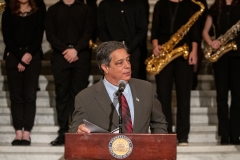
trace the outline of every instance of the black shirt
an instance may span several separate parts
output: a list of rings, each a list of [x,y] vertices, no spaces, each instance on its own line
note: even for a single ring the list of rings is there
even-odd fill
[[[53,49],[59,53],[61,53],[65,50],[71,45],[78,51],[78,53],[82,51],[83,50],[88,49],[89,45],[89,41],[91,37],[93,29],[93,22],[91,10],[88,6],[79,1],[75,1],[72,5],[67,5],[61,0],[55,4],[50,7],[49,8],[47,12],[46,21],[46,32],[47,38]]]
[[[147,22],[145,8],[143,2],[138,0],[125,0],[122,2],[119,0],[105,0],[100,3],[98,10],[98,36],[100,40],[104,42],[113,40],[120,41],[125,41],[129,50],[130,54],[135,48],[139,47],[138,46],[143,40],[147,31]]]
[[[168,41],[173,34],[177,32],[177,31],[181,26],[186,24],[191,16],[193,14],[201,8],[197,6],[192,6],[191,3],[186,0],[181,1],[177,3],[169,1],[170,0],[160,0],[155,4],[153,16],[151,35],[151,40],[156,39],[157,39],[159,44],[163,44]],[[190,30],[184,37],[175,47],[180,46],[182,46],[185,42],[191,49],[191,42],[195,42],[199,43],[200,41],[200,33],[198,24],[195,23],[190,29]],[[173,27],[173,31],[172,33],[170,32],[171,20],[173,17],[176,8],[178,9],[177,10],[175,14],[175,18]]]
[[[5,57],[7,52],[11,52],[13,54],[21,61],[23,55],[27,52],[31,54],[33,56],[41,49],[41,45],[43,36],[44,28],[44,18],[45,13],[43,10],[39,9],[35,12],[28,15],[29,16],[22,17],[16,14],[12,14],[10,10],[11,9],[8,9],[4,11],[2,18],[2,30],[4,42],[6,46],[5,54],[4,57]]]

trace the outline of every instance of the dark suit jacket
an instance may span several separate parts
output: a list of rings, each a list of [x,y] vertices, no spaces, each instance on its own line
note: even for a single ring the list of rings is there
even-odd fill
[[[73,120],[71,125],[70,132],[76,133],[79,125],[83,124],[83,118],[93,123],[106,130],[111,131],[119,126],[119,117],[103,83],[101,79],[99,82],[87,88],[79,93],[75,98],[75,110],[73,114]],[[132,78],[129,82],[132,94],[134,106],[134,116],[133,133],[148,133],[149,126],[152,133],[167,133],[167,123],[163,114],[161,105],[156,95],[155,90],[151,83],[145,81]],[[126,130],[123,126],[123,132]]]

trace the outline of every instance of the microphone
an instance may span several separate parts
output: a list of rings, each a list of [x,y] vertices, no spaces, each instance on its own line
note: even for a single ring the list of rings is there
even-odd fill
[[[118,95],[119,109],[119,133],[123,133],[122,130],[122,106],[121,97],[122,93],[124,90],[126,86],[127,82],[123,80],[120,80],[118,83],[119,88],[118,89],[116,93],[117,97]]]
[[[121,92],[121,94],[124,90],[127,83],[125,80],[120,80],[118,83],[119,88],[118,91],[119,92]]]

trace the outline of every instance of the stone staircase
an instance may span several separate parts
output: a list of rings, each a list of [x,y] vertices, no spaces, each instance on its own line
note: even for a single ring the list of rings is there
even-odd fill
[[[22,146],[11,146],[11,142],[14,137],[14,128],[13,130],[10,109],[10,104],[5,67],[4,69],[5,64],[3,60],[0,60],[0,141],[0,160],[63,160],[64,150],[64,146],[54,147],[49,144],[52,140],[56,138],[58,129],[56,118],[55,99],[53,77],[51,72],[49,59],[51,50],[45,37],[42,45],[46,59],[42,61],[43,65],[41,74],[39,80],[40,91],[37,94],[37,110],[34,127],[31,136],[32,142],[31,146],[24,147]],[[204,61],[202,66],[201,73],[198,77],[198,83],[197,90],[191,91],[191,131],[189,137],[189,146],[177,146],[177,160],[235,160],[240,159],[240,146],[228,145],[223,146],[219,144],[219,138],[217,135],[217,128],[218,122],[216,112],[216,96],[214,83],[212,73],[211,66],[208,62]],[[100,79],[100,73],[97,68],[96,61],[92,60],[91,76],[89,77],[90,85],[94,83]],[[172,102],[174,118],[176,113],[176,101],[175,92],[173,89],[173,98]],[[0,59],[3,52],[4,47],[1,34],[0,37]],[[150,13],[150,17],[156,0],[149,0],[151,6]],[[45,0],[45,3],[49,6],[58,0]],[[153,76],[148,76],[148,80],[155,85],[155,81]],[[149,44],[149,51],[151,51],[151,45]],[[211,4],[213,0],[207,2]]]

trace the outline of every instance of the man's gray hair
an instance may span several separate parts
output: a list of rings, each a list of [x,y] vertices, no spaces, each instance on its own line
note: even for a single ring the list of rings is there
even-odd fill
[[[98,64],[98,66],[102,73],[104,73],[104,72],[101,67],[102,64],[104,64],[109,67],[111,60],[111,56],[110,58],[111,53],[118,49],[125,49],[127,52],[127,49],[126,44],[125,46],[122,42],[114,41],[107,41],[109,42],[104,42],[101,44],[99,46],[96,51],[96,56]]]

